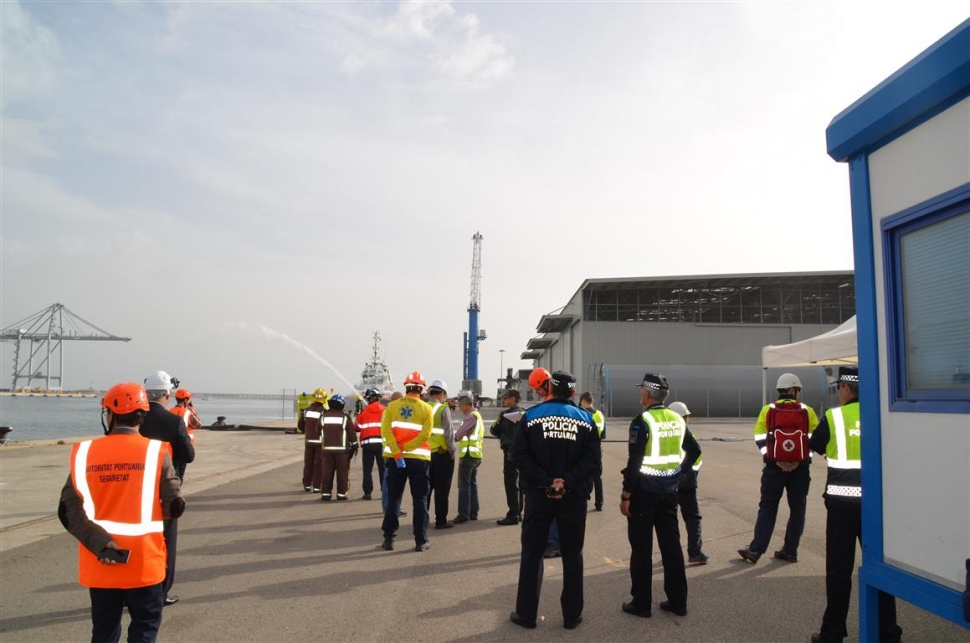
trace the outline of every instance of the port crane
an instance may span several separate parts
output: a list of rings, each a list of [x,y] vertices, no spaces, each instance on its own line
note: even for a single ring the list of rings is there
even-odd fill
[[[478,374],[478,344],[486,339],[487,335],[485,329],[479,329],[479,315],[481,308],[481,252],[483,236],[477,231],[472,237],[473,249],[470,302],[467,310],[468,314],[468,331],[464,333],[463,350],[463,376],[462,389],[473,393],[476,397],[482,394],[482,384]]]
[[[117,341],[128,342],[132,338],[113,335],[77,315],[60,303],[56,303],[49,307],[0,330],[0,341],[14,341],[14,363],[12,387],[15,392],[21,382],[25,382],[24,388],[31,388],[34,380],[44,380],[46,390],[63,389],[64,358],[63,341]],[[57,358],[56,373],[52,373],[55,354]]]

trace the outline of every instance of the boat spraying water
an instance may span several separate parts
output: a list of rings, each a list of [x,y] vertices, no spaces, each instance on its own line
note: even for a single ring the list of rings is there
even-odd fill
[[[376,388],[388,397],[392,394],[394,390],[392,377],[390,371],[381,356],[380,342],[381,344],[380,330],[374,332],[371,359],[366,363],[356,387],[358,391],[365,391],[370,388]]]

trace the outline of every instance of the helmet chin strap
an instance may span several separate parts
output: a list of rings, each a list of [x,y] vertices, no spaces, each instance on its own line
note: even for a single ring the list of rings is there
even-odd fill
[[[105,435],[109,434],[110,428],[106,424],[105,419],[106,415],[110,412],[108,408],[103,408],[101,415],[101,424]]]

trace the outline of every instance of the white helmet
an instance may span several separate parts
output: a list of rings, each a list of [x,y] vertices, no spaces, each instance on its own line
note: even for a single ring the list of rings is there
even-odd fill
[[[172,377],[164,371],[158,370],[150,374],[144,381],[146,391],[164,391],[171,394],[172,389],[178,387],[178,380]]]
[[[776,387],[777,390],[787,390],[794,387],[799,389],[803,388],[799,378],[795,375],[791,373],[784,373],[778,379]]]
[[[683,402],[676,401],[669,404],[667,408],[672,411],[673,411],[682,417],[686,417],[692,415],[688,408]]]
[[[447,392],[448,388],[446,383],[443,380],[437,379],[430,382],[429,388],[436,388],[442,391]]]

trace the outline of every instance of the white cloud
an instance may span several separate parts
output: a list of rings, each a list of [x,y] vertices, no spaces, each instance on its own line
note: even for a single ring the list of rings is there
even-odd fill
[[[55,67],[60,55],[58,40],[52,31],[39,23],[16,2],[0,2],[0,66],[2,70],[2,86],[0,106],[6,107],[24,100],[46,95],[52,90],[56,77]]]

